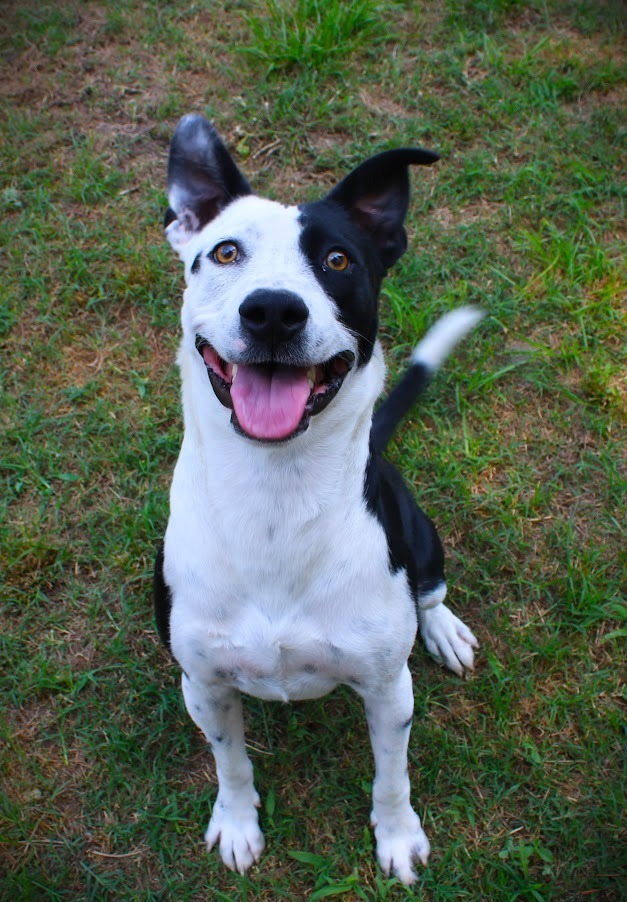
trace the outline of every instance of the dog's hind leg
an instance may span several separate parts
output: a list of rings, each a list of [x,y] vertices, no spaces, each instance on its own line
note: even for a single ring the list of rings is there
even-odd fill
[[[377,857],[385,874],[394,873],[404,884],[410,884],[417,878],[412,866],[416,859],[426,865],[430,849],[429,842],[422,828],[419,816],[410,805],[410,785],[407,763],[407,750],[414,703],[410,671],[406,664],[396,680],[382,690],[380,685],[371,692],[361,692],[364,702],[375,763],[375,778],[373,784],[373,805],[371,817],[377,843]]]
[[[222,861],[231,869],[243,874],[259,859],[265,844],[258,822],[259,797],[254,787],[252,763],[246,753],[241,698],[239,691],[230,687],[211,685],[195,682],[184,674],[182,684],[186,707],[191,717],[203,732],[212,749],[215,758],[219,789],[205,838],[209,850],[218,842]]]

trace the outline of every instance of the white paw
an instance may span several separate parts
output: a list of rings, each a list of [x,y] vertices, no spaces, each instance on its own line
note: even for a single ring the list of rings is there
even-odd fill
[[[373,812],[371,822],[375,828],[375,835],[377,843],[377,858],[382,869],[386,875],[394,874],[405,884],[409,885],[415,881],[417,876],[412,865],[417,861],[426,866],[430,850],[430,844],[421,826],[420,819],[412,808],[402,817],[394,818],[378,821]]]
[[[443,664],[460,676],[464,675],[464,670],[472,670],[474,666],[474,649],[478,648],[479,643],[467,626],[442,603],[433,608],[420,611],[420,632],[427,649],[434,659]]]
[[[265,841],[258,824],[257,808],[259,804],[259,798],[255,792],[254,804],[250,805],[229,803],[221,799],[219,792],[205,837],[209,851],[219,839],[220,858],[229,869],[244,874],[260,857],[265,845]]]

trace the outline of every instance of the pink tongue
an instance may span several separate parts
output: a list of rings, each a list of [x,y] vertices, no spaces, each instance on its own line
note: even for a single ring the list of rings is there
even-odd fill
[[[310,392],[309,383],[306,369],[282,365],[273,367],[250,365],[240,365],[231,387],[231,398],[238,422],[244,431],[252,437],[265,440],[278,440],[289,437],[297,428],[302,419]]]

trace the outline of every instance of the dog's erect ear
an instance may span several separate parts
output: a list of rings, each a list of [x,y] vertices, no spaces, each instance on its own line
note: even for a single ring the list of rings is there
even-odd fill
[[[201,115],[187,115],[180,120],[171,141],[168,169],[168,197],[170,205],[165,217],[166,234],[173,247],[179,252],[191,237],[212,219],[234,199],[251,193],[251,188],[237,167],[212,124]]]
[[[409,202],[409,183],[408,166],[413,165],[431,165],[439,159],[438,154],[418,148],[389,150],[368,159],[345,178],[328,194],[327,199],[339,204],[347,210],[358,226],[373,239],[378,249],[382,264],[386,270],[394,264],[406,249],[407,239],[403,225]]]

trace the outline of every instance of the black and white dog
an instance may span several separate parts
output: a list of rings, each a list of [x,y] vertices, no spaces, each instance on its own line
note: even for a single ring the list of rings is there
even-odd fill
[[[282,701],[317,698],[346,683],[363,698],[375,760],[372,817],[381,867],[407,884],[414,880],[413,861],[427,862],[429,843],[411,803],[406,751],[414,705],[408,661],[418,627],[429,653],[460,675],[473,666],[474,635],[446,606],[442,551],[434,525],[415,504],[399,474],[380,456],[395,426],[452,347],[480,318],[476,310],[466,307],[444,316],[416,347],[408,373],[373,416],[373,407],[383,388],[385,366],[377,337],[379,288],[385,274],[407,247],[404,221],[409,199],[408,166],[433,164],[438,156],[422,149],[395,149],[366,160],[320,201],[290,207],[254,195],[211,124],[200,115],[182,118],[172,140],[168,170],[167,237],[185,263],[186,287],[182,312],[183,337],[180,352],[185,432],[171,490],[169,523],[155,569],[156,616],[161,637],[183,670],[182,687],[188,712],[206,736],[215,756],[219,790],[205,838],[209,849],[218,841],[224,864],[242,873],[258,860],[264,846],[251,763],[246,753],[240,693]]]

